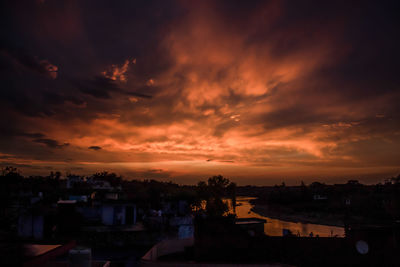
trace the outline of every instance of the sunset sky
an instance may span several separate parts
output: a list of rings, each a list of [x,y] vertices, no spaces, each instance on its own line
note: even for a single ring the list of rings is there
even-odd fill
[[[240,184],[268,185],[278,183],[299,184],[301,180],[334,183],[356,178],[363,182],[378,182],[400,172],[400,40],[398,7],[385,1],[100,1],[33,1],[9,1],[1,6],[2,36],[0,46],[0,166],[15,166],[25,175],[48,174],[51,170],[85,175],[102,170],[117,172],[128,179],[155,179],[190,184],[213,175],[221,174]]]

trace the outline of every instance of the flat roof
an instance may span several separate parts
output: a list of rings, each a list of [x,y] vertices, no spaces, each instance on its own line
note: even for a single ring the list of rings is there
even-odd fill
[[[43,254],[56,248],[62,246],[59,244],[52,245],[34,244],[28,244],[24,245],[25,249],[26,247],[25,256],[32,257],[38,256]]]
[[[235,220],[235,224],[241,225],[246,224],[263,224],[267,222],[265,219],[257,218],[238,218]]]

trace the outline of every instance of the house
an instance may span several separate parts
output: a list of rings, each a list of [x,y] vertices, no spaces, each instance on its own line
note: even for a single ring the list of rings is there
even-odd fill
[[[71,195],[67,198],[69,198],[69,200],[74,200],[78,202],[87,202],[88,200],[88,196],[86,195]]]
[[[189,213],[190,211],[190,206],[186,200],[168,200],[162,202],[162,213],[168,215],[185,215]]]
[[[38,215],[31,213],[24,213],[19,216],[18,221],[18,235],[23,238],[43,239],[44,231],[44,219],[43,215]]]
[[[193,218],[192,216],[188,216],[178,217],[176,216],[169,219],[169,225],[177,228],[178,235],[178,239],[182,239],[191,238],[194,236],[194,229]]]
[[[314,200],[327,200],[328,198],[326,195],[314,194],[313,197]]]
[[[265,219],[255,218],[236,218],[235,220],[235,224],[243,229],[251,236],[260,236],[264,235],[264,225],[267,221]]]
[[[137,214],[136,205],[131,203],[105,203],[101,205],[101,222],[105,225],[111,226],[120,225],[131,225],[136,224],[136,216]]]
[[[136,224],[137,212],[136,205],[133,203],[124,201],[116,200],[111,200],[89,204],[89,203],[80,201],[80,202],[75,199],[72,200],[59,200],[57,203],[59,207],[64,210],[69,210],[71,213],[73,209],[73,211],[79,213],[82,218],[87,222],[92,223],[101,223],[107,226],[130,225]]]
[[[107,181],[94,179],[89,177],[89,178],[86,179],[86,182],[90,185],[92,189],[99,190],[112,190],[113,188],[109,182]]]
[[[81,214],[85,221],[89,224],[96,224],[101,223],[101,218],[102,218],[101,214],[102,212],[101,205],[79,205],[77,206],[76,207],[76,211]]]
[[[105,199],[110,200],[118,200],[119,198],[119,193],[117,192],[107,192],[105,195]]]
[[[66,187],[69,189],[74,188],[75,184],[84,183],[84,181],[83,177],[75,175],[69,175],[67,178],[67,182]]]

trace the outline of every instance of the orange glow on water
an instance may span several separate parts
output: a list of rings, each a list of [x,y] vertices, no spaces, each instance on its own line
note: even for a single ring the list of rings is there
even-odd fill
[[[247,201],[252,198],[241,197],[237,197],[237,203],[241,203],[236,208],[236,213],[238,218],[245,218],[254,217],[264,219],[268,222],[264,224],[264,230],[265,234],[272,236],[282,236],[283,229],[289,229],[293,234],[301,236],[309,236],[312,231],[314,237],[317,235],[321,237],[329,237],[333,236],[344,237],[345,233],[343,227],[340,227],[323,225],[307,223],[293,222],[286,221],[263,216],[251,211],[252,205]]]

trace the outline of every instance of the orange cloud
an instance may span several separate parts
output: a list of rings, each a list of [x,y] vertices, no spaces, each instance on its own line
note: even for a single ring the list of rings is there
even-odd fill
[[[102,75],[107,78],[115,81],[118,80],[122,82],[126,82],[127,80],[126,73],[128,70],[129,65],[132,61],[134,65],[136,62],[136,60],[131,61],[127,60],[125,60],[124,64],[120,65],[122,66],[114,65],[114,64],[110,66],[107,70],[102,72]]]
[[[387,84],[363,82],[375,75],[362,75],[365,64],[356,57],[361,48],[352,45],[345,33],[352,18],[314,14],[311,6],[299,13],[291,10],[293,4],[277,1],[253,3],[245,8],[231,6],[227,8],[216,1],[186,2],[179,2],[179,15],[173,16],[154,31],[143,30],[143,41],[148,34],[152,44],[145,43],[139,58],[110,66],[104,70],[100,60],[112,62],[136,53],[131,30],[141,23],[127,23],[122,27],[113,27],[109,34],[88,37],[104,40],[100,47],[84,47],[84,51],[106,50],[109,35],[121,36],[127,30],[125,51],[112,48],[110,54],[98,59],[92,69],[86,73],[88,82],[82,82],[78,91],[54,93],[45,91],[32,106],[28,105],[13,134],[29,148],[24,150],[18,144],[11,148],[7,143],[0,156],[19,158],[21,164],[44,167],[96,171],[100,168],[142,177],[146,175],[165,175],[169,178],[206,176],[220,173],[245,182],[264,178],[297,177],[361,175],[367,173],[389,173],[398,169],[400,154],[399,129],[396,105],[399,95],[398,91],[383,91]],[[65,16],[75,23],[69,28],[58,19],[54,20],[74,39],[86,31],[76,13]],[[42,65],[53,78],[57,77],[57,67],[43,60]],[[57,36],[52,25],[46,20],[47,30]],[[102,83],[95,76],[100,72],[107,81]],[[21,106],[10,97],[7,104]],[[43,135],[39,144],[34,138],[38,133]],[[44,105],[46,109],[37,108],[51,101],[55,104]],[[164,17],[156,12],[158,20]],[[66,70],[81,67],[74,65]],[[60,87],[70,89],[69,84]],[[56,146],[65,143],[69,146]]]

